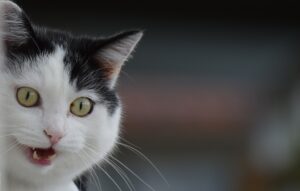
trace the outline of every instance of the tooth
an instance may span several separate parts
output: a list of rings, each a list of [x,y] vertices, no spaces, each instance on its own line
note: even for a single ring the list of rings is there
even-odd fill
[[[40,158],[37,153],[37,151],[34,151],[33,154],[33,159],[36,160],[40,160]]]
[[[53,160],[56,156],[56,154],[54,154],[50,156],[49,155],[48,160]]]

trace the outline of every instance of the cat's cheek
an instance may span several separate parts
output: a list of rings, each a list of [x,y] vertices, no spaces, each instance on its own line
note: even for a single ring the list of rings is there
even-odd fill
[[[112,115],[111,115],[107,113],[105,121],[101,127],[98,127],[94,134],[96,142],[91,143],[100,149],[97,151],[100,152],[104,156],[112,152],[113,148],[115,148],[117,140],[118,140],[120,128],[121,108],[117,108],[114,114]]]
[[[76,123],[72,123],[74,124],[66,128],[66,134],[57,145],[54,146],[55,149],[60,152],[73,153],[77,153],[84,148],[85,142],[85,131],[84,126]]]

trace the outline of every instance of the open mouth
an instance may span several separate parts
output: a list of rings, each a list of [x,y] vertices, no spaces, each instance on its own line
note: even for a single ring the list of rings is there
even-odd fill
[[[43,166],[47,166],[52,164],[52,162],[56,157],[57,156],[56,152],[52,147],[50,148],[45,149],[41,148],[33,148],[29,147],[29,158],[32,163],[35,164]]]

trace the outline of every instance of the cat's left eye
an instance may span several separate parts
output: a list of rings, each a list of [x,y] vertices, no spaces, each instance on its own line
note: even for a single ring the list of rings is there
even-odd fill
[[[83,97],[79,97],[72,102],[70,106],[70,112],[75,115],[80,117],[84,117],[91,113],[93,109],[94,102],[89,99],[90,98]]]
[[[38,92],[34,89],[29,87],[21,87],[17,89],[16,98],[19,104],[25,107],[33,107],[38,105],[40,97]]]

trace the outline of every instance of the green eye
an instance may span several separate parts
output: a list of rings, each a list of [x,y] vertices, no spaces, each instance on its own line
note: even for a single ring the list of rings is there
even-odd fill
[[[32,88],[28,87],[20,87],[22,88],[18,88],[17,91],[16,97],[19,104],[25,107],[33,107],[38,105],[40,97],[38,92]]]
[[[93,109],[93,102],[88,98],[84,97],[80,97],[76,99],[71,103],[70,109],[71,113],[72,113],[77,116],[82,117],[84,117],[91,113]]]

